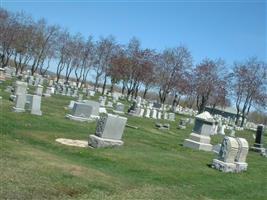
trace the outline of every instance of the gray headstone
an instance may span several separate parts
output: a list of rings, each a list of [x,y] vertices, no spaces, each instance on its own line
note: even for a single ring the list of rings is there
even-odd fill
[[[108,114],[104,116],[103,116],[98,120],[97,124],[96,133],[95,135],[102,138],[108,139],[121,140],[122,136],[127,120],[127,118],[116,115]]]

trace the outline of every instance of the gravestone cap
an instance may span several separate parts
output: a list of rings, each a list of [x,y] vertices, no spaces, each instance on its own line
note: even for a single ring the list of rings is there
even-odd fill
[[[209,112],[206,111],[204,112],[197,115],[196,114],[196,118],[203,121],[214,122],[216,121],[214,119]]]

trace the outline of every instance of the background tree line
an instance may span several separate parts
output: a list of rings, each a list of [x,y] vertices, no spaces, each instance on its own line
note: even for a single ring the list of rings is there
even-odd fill
[[[103,94],[109,81],[111,93],[116,85],[120,85],[122,93],[129,97],[136,97],[142,89],[144,99],[149,91],[158,92],[158,98],[161,103],[165,103],[168,97],[173,96],[173,106],[179,105],[181,98],[186,99],[186,106],[190,108],[196,107],[199,113],[203,112],[206,106],[227,106],[233,101],[237,110],[237,121],[242,118],[242,126],[252,107],[263,110],[267,109],[267,70],[266,63],[255,58],[249,58],[242,62],[236,62],[227,67],[223,59],[212,59],[206,58],[194,66],[192,56],[188,48],[182,45],[172,48],[168,48],[159,53],[153,49],[142,48],[139,39],[133,38],[125,45],[119,44],[113,36],[102,37],[95,41],[91,35],[85,38],[79,33],[73,35],[67,30],[57,25],[50,25],[43,19],[35,21],[23,12],[13,13],[0,8],[0,64],[3,69],[12,62],[18,75],[29,67],[33,76],[36,72],[44,76],[52,63],[56,63],[56,81],[63,78],[68,85],[71,77],[75,78],[78,87],[85,85],[89,74],[95,74],[94,87],[95,91],[101,84]]]

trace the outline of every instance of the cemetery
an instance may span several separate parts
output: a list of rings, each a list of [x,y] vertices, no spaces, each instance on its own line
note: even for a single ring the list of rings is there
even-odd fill
[[[124,2],[106,2],[82,1],[58,2],[48,1],[1,1],[0,14],[0,200],[162,200],[263,200],[267,199],[267,61],[261,55],[260,45],[265,44],[258,29],[265,27],[257,17],[266,5],[260,2],[239,6],[241,2],[202,2],[156,2],[152,1]],[[248,22],[260,24],[260,28],[255,25],[235,31],[232,26],[243,26]],[[185,13],[180,11],[188,9],[194,18],[185,21]],[[60,25],[51,23],[56,15],[59,22],[63,19]],[[21,9],[32,8],[33,16]],[[143,44],[140,39],[130,34],[146,37]],[[112,35],[106,34],[117,30],[118,39]],[[221,19],[228,19],[221,30]],[[251,12],[239,12],[243,6]],[[39,20],[39,13],[47,17]],[[207,20],[213,27],[206,28]],[[242,57],[256,54],[260,57]],[[185,32],[185,45],[182,39]],[[61,26],[69,23],[71,27]],[[246,45],[242,38],[250,44]]]
[[[207,112],[195,116],[195,120],[184,115],[165,112],[167,116],[153,115],[153,111],[161,112],[160,109],[147,104],[147,109],[144,104],[122,100],[118,100],[111,109],[99,94],[85,98],[80,98],[67,95],[57,90],[48,97],[43,96],[39,85],[29,85],[25,82],[17,82],[12,78],[0,84],[1,118],[1,171],[5,171],[1,177],[3,192],[0,196],[16,198],[22,197],[26,199],[36,198],[63,199],[147,199],[151,198],[160,199],[174,199],[178,198],[193,199],[221,199],[222,195],[226,199],[248,199],[252,198],[263,199],[267,195],[264,189],[266,184],[267,160],[261,153],[266,146],[267,137],[261,124],[256,131],[247,129],[235,131],[235,137],[230,137],[232,130],[224,128],[225,124],[220,121],[218,129],[214,128],[216,119]],[[242,192],[244,187],[250,188],[255,185],[262,185],[261,193],[257,188],[246,194]],[[64,117],[70,113],[80,120],[68,120]],[[15,96],[14,101],[10,100],[11,90],[4,90],[11,86]],[[146,111],[141,117],[140,110],[147,110],[151,108],[152,113],[146,116]],[[99,113],[100,106],[106,107],[107,113]],[[91,121],[79,119],[98,115]],[[217,181],[223,182],[223,187],[218,188]],[[218,146],[217,152],[213,150],[212,145]],[[130,128],[138,125],[138,129]],[[76,107],[82,105],[82,110]],[[27,185],[22,184],[27,179]],[[49,87],[44,83],[44,88]],[[82,90],[77,92],[82,95]]]

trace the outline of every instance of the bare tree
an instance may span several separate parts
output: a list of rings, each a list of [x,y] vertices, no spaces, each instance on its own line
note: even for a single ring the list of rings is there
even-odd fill
[[[246,62],[240,63],[235,63],[233,73],[233,93],[235,98],[235,102],[237,111],[236,125],[238,123],[240,116],[242,119],[241,123],[241,127],[243,126],[246,119],[249,113],[251,107],[253,103],[262,107],[266,107],[267,85],[267,67],[266,63],[257,60],[257,58],[249,58]]]
[[[168,94],[171,92],[180,76],[184,73],[186,69],[191,68],[192,64],[192,57],[188,49],[182,46],[178,46],[180,47],[170,49],[166,49],[161,55],[157,65],[157,74],[158,80],[157,84],[159,88],[159,96],[161,103],[164,103],[166,99]]]
[[[201,62],[201,63],[197,65],[194,71],[194,77],[195,77],[194,81],[194,85],[197,97],[197,105],[198,111],[199,113],[203,112],[208,103],[208,102],[211,97],[216,91],[216,90],[222,82],[223,78],[224,77],[220,76],[219,72],[223,70],[224,63],[225,62],[219,59],[217,60],[206,59]]]

